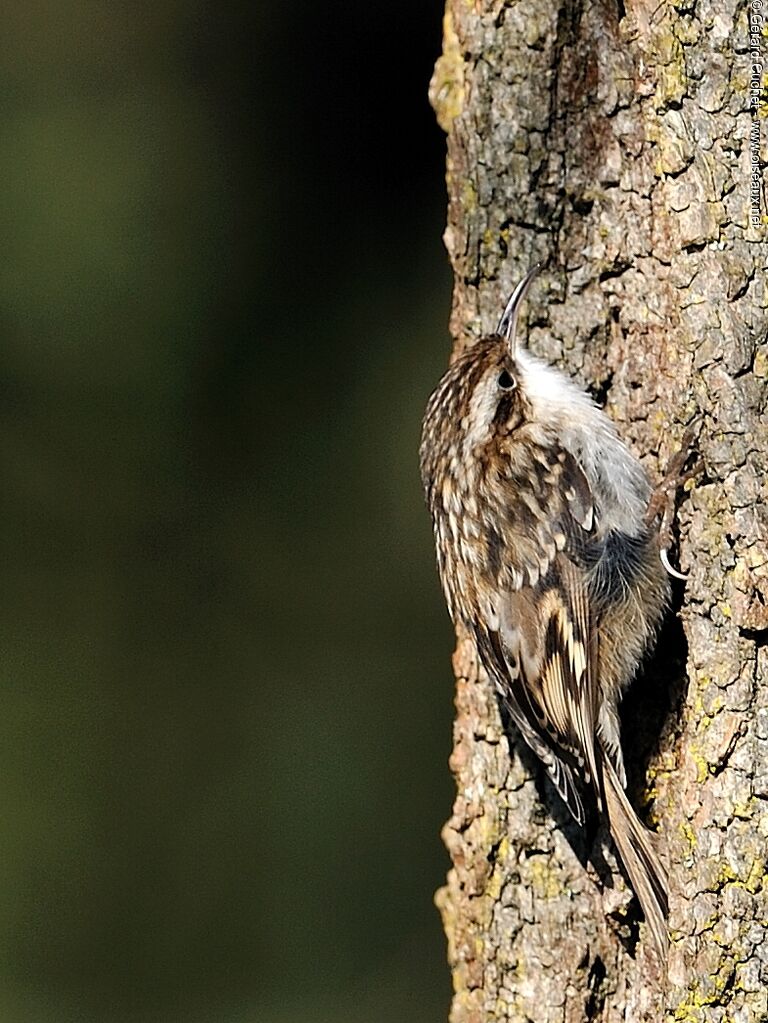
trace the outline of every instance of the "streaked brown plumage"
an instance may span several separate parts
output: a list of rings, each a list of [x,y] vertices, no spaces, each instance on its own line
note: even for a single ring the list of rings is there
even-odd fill
[[[524,740],[541,760],[577,822],[584,824],[583,787],[589,784],[607,815],[611,833],[660,953],[666,948],[667,875],[650,836],[627,800],[618,715],[619,701],[656,631],[668,600],[669,589],[656,538],[643,524],[651,489],[642,467],[618,437],[609,419],[567,377],[515,347],[515,325],[519,307],[536,269],[515,290],[495,334],[480,340],[451,365],[428,402],[424,420],[420,455],[422,479],[434,527],[439,572],[451,617],[473,636],[481,662]]]

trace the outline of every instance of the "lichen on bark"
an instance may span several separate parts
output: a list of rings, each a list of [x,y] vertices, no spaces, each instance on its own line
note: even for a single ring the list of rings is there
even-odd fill
[[[443,834],[454,865],[439,896],[454,983],[451,1023],[624,1021],[744,1023],[768,1019],[768,696],[768,572],[766,482],[768,470],[768,323],[766,226],[749,222],[747,4],[735,0],[638,3],[448,0],[444,25],[445,44],[429,92],[447,136],[448,223],[444,237],[456,278],[450,327],[458,349],[493,328],[512,286],[537,259],[548,261],[543,280],[531,295],[527,343],[591,389],[657,480],[693,423],[703,472],[681,497],[678,518],[680,565],[691,573],[655,655],[633,687],[624,709],[633,799],[665,841],[671,870],[670,952],[664,977],[646,946],[641,919],[604,832],[580,834],[520,741],[506,734],[493,694],[466,637],[460,636],[454,660],[457,710],[451,763],[459,793]]]

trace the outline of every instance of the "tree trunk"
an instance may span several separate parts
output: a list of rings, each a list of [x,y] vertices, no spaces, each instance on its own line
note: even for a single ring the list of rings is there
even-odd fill
[[[768,628],[765,480],[768,472],[765,186],[761,181],[760,215],[750,208],[750,55],[747,2],[618,2],[447,0],[443,50],[431,87],[431,99],[448,137],[448,223],[445,238],[455,274],[451,328],[458,349],[493,329],[511,288],[537,259],[549,262],[529,301],[528,345],[591,389],[657,481],[693,423],[704,470],[678,500],[679,561],[691,578],[676,588],[676,606],[657,649],[625,701],[623,714],[632,801],[667,847],[671,878],[668,963],[660,972],[604,828],[580,833],[519,738],[501,722],[495,697],[466,637],[458,636],[456,718],[451,764],[459,791],[444,837],[454,864],[437,898],[446,930],[455,991],[451,1023],[625,1021],[768,1021],[768,690],[765,686]]]

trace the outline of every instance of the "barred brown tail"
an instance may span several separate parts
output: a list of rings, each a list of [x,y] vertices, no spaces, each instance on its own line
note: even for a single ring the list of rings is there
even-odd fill
[[[663,963],[666,959],[668,937],[666,920],[668,907],[668,881],[666,869],[654,847],[651,834],[638,819],[629,801],[609,757],[603,756],[603,778],[606,807],[612,836],[633,888],[642,908],[655,945]]]

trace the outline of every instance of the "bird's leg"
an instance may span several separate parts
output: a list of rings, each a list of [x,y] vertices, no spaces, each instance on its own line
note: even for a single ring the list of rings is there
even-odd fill
[[[669,551],[674,542],[672,528],[675,516],[677,492],[703,472],[703,461],[699,456],[687,470],[686,466],[695,450],[694,446],[699,434],[700,421],[696,420],[689,426],[683,436],[680,449],[670,458],[663,478],[652,494],[646,514],[646,524],[650,527],[658,521],[658,526],[661,561],[669,575],[684,581],[689,577],[673,567],[669,560]]]

